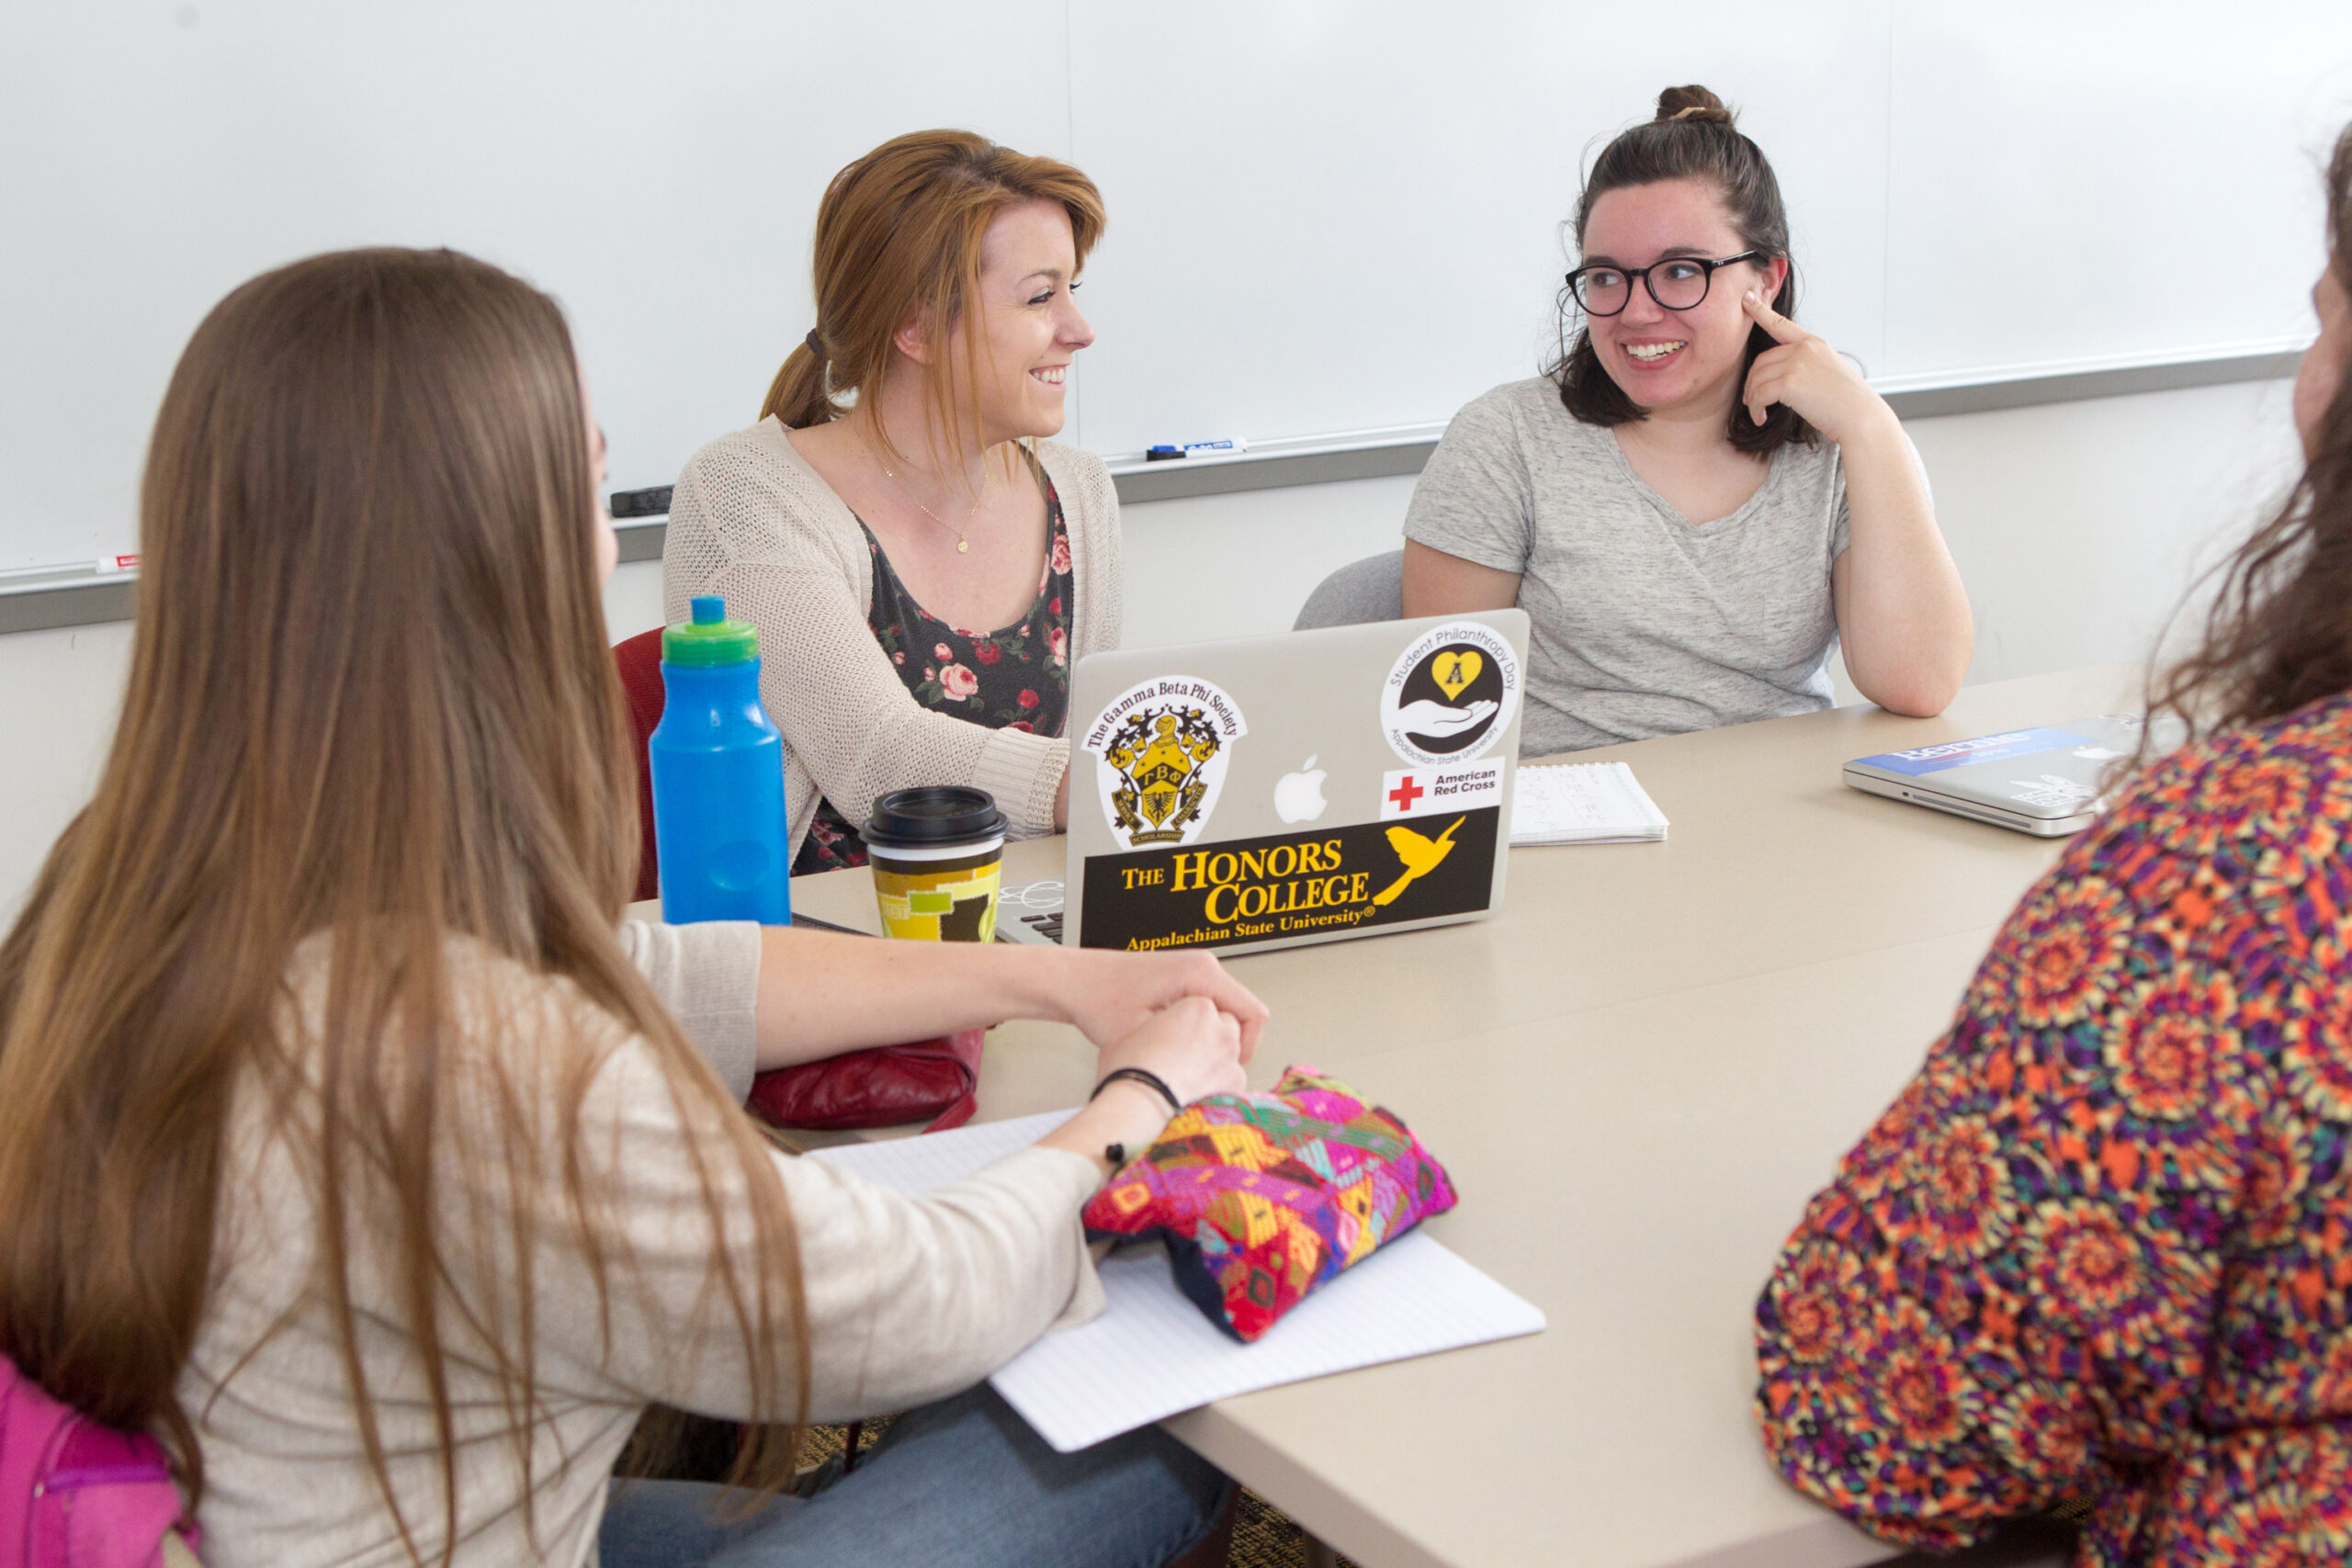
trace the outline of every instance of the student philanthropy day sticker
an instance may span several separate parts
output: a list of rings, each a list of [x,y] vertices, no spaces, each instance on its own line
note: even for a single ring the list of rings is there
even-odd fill
[[[1467,761],[1481,756],[1510,726],[1520,696],[1521,674],[1517,658],[1508,639],[1480,622],[1447,622],[1423,633],[1403,651],[1394,664],[1381,693],[1381,728],[1390,748],[1404,761],[1424,767]]]
[[[1130,850],[1190,843],[1204,829],[1216,804],[1236,741],[1248,733],[1238,705],[1216,684],[1194,677],[1173,675],[1150,678],[1134,686],[1109,704],[1083,733],[1082,747],[1101,761],[1094,773],[1105,817],[1114,835]]]

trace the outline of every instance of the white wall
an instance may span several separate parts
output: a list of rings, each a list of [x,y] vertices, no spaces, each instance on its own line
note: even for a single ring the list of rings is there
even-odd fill
[[[2289,412],[2290,383],[2283,379],[1918,421],[1907,426],[1929,473],[1940,518],[1976,612],[1977,649],[1968,679],[1973,683],[2097,663],[2143,659],[2199,572],[2221,559],[2283,494],[2301,467]]]
[[[0,770],[0,919],[13,919],[52,840],[87,799],[105,757],[128,674],[131,625],[128,622],[0,636],[0,737],[6,737],[7,764]]]
[[[1975,604],[1979,636],[1972,682],[2143,657],[2199,567],[2228,547],[2293,475],[2286,383],[2269,381],[1917,421],[1908,426],[1934,481],[1939,513]],[[1138,646],[1285,630],[1305,597],[1329,570],[1396,545],[1413,479],[1396,478],[1155,502],[1125,509],[1126,643]],[[0,736],[9,737],[8,764],[0,771],[0,919],[12,916],[51,840],[89,794],[110,731],[128,665],[130,626],[119,624],[0,637]],[[614,640],[660,622],[659,564],[622,566],[605,594]]]

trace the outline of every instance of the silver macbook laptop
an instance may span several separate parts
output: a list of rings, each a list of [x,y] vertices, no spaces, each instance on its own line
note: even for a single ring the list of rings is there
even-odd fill
[[[1064,877],[1005,886],[997,928],[1000,939],[1131,950],[1201,948],[1221,953],[1325,942],[1483,918],[1501,907],[1529,621],[1513,609],[1088,656],[1074,671],[1069,706],[1069,826]]]
[[[2140,715],[2118,714],[2075,720],[2055,727],[2025,728],[1856,759],[1844,764],[1843,780],[1856,789],[2038,836],[2064,836],[2088,826],[2102,809],[2102,795],[2114,764],[2139,750],[2143,721]]]

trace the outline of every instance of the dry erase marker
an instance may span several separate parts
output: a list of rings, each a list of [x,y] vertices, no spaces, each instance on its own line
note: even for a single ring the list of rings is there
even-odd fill
[[[136,570],[140,558],[137,553],[102,556],[96,561],[96,570],[102,573],[115,573]]]
[[[1146,461],[1158,461],[1182,458],[1225,457],[1241,454],[1247,451],[1247,441],[1239,436],[1176,445],[1172,444],[1156,444],[1146,450]]]

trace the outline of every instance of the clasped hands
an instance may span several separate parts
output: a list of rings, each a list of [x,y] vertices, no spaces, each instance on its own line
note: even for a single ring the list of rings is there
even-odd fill
[[[1269,1010],[1211,953],[1118,953],[1080,951],[1062,987],[1068,1020],[1101,1049],[1097,1077],[1120,1066],[1142,1066],[1160,1076],[1186,1103],[1210,1094],[1239,1092],[1247,1087],[1243,1066],[1253,1057]]]

